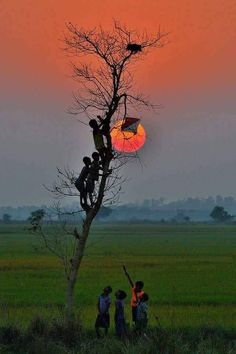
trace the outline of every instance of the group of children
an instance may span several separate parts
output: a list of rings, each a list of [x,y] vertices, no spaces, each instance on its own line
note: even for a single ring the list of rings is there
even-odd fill
[[[93,130],[93,136],[95,147],[97,151],[92,154],[92,162],[90,157],[86,156],[83,159],[84,167],[83,167],[79,176],[74,182],[75,186],[80,193],[80,204],[83,209],[87,212],[94,204],[93,196],[95,187],[95,183],[99,180],[99,176],[103,175],[99,173],[100,169],[102,172],[108,150],[104,142],[103,136],[107,136],[107,129],[104,124],[104,121],[99,115],[98,118],[100,122],[99,124],[96,119],[91,119],[89,123],[90,126]],[[88,198],[89,196],[90,206],[88,204]],[[112,173],[110,169],[108,173]]]
[[[147,293],[143,292],[144,283],[141,281],[137,281],[134,285],[125,269],[125,274],[126,274],[131,283],[132,289],[131,305],[132,313],[132,320],[134,324],[135,331],[140,334],[144,331],[147,326],[148,320],[147,314],[148,308],[147,302],[149,298]],[[110,323],[110,318],[109,311],[111,303],[110,295],[112,292],[112,288],[109,286],[107,286],[99,297],[98,300],[98,313],[95,324],[96,333],[98,338],[101,336],[100,328],[104,328],[105,334],[107,334]],[[124,300],[127,296],[126,292],[122,290],[117,290],[115,293],[115,314],[114,318],[115,324],[115,332],[118,337],[122,338],[126,336],[127,332],[127,327],[125,317],[124,304]]]
[[[93,195],[95,187],[95,182],[99,180],[99,175],[100,177],[99,171],[102,170],[100,162],[100,157],[98,152],[93,152],[92,157],[92,162],[90,158],[91,157],[84,157],[83,160],[84,166],[79,176],[75,181],[75,186],[80,193],[80,202],[81,206],[86,212],[89,207],[88,204],[88,197],[89,195],[90,204],[92,207],[94,202],[93,199]]]

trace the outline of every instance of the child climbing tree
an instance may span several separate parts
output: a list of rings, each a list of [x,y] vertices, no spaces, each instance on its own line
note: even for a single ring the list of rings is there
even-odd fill
[[[71,254],[63,253],[63,247],[60,246],[60,257],[63,263],[67,280],[66,305],[66,312],[67,320],[71,321],[73,317],[74,291],[78,273],[83,257],[92,222],[106,200],[114,200],[119,193],[122,176],[120,176],[120,168],[123,164],[125,157],[113,150],[111,136],[111,128],[118,118],[125,117],[127,111],[130,106],[136,106],[153,107],[141,94],[135,93],[132,86],[132,81],[135,75],[130,73],[129,68],[148,53],[153,48],[162,48],[167,34],[159,31],[152,37],[145,32],[141,33],[131,30],[114,21],[112,29],[106,31],[100,27],[90,30],[86,30],[70,23],[66,25],[67,31],[65,38],[65,50],[75,59],[72,65],[73,75],[78,84],[78,92],[74,94],[74,102],[71,112],[77,116],[87,124],[91,132],[91,143],[98,152],[101,168],[99,173],[100,177],[96,185],[89,207],[80,207],[81,199],[86,205],[87,196],[85,195],[84,184],[81,188],[83,194],[78,201],[79,211],[83,213],[82,227],[77,226],[73,230],[67,231],[63,222],[64,232],[72,236],[74,245],[71,249]],[[56,196],[79,196],[74,184],[76,177],[72,171],[68,169],[62,170],[58,168],[58,180],[51,190]],[[51,244],[41,224],[37,231],[41,236],[46,247]],[[51,247],[61,245],[57,238]],[[64,214],[58,209],[59,219]],[[91,172],[88,162],[87,176]],[[86,150],[83,155],[88,155]]]

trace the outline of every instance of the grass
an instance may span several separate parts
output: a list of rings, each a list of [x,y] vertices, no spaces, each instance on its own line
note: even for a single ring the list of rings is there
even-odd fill
[[[76,305],[84,325],[88,329],[92,331],[96,314],[96,305],[97,297],[103,287],[111,284],[114,290],[121,288],[129,293],[129,287],[122,271],[121,265],[125,263],[133,278],[144,280],[146,289],[150,297],[150,326],[155,327],[157,323],[154,315],[158,315],[162,328],[197,328],[204,325],[211,326],[220,326],[225,329],[236,329],[236,226],[189,225],[185,226],[177,225],[95,225],[92,232],[79,276],[76,292]],[[25,329],[30,320],[39,314],[46,319],[61,316],[64,299],[65,282],[62,269],[57,259],[41,250],[35,236],[28,234],[22,225],[0,225],[0,325],[14,323]],[[128,321],[130,319],[129,298],[126,309]]]
[[[113,336],[108,336],[101,339],[96,339],[93,332],[89,331],[84,332],[78,320],[69,326],[64,323],[59,321],[50,323],[39,318],[35,318],[24,331],[20,330],[12,325],[0,328],[0,353],[15,354],[102,354],[134,354],[138,353],[143,354],[204,354],[208,353],[215,354],[230,354],[235,353],[236,347],[234,333],[223,329],[219,327],[212,328],[208,327],[202,327],[195,330],[187,328],[179,330],[150,329],[143,335],[139,335],[129,332],[125,340],[119,340]]]

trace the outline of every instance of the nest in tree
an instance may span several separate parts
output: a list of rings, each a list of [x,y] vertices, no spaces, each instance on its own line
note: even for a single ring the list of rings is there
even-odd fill
[[[139,44],[133,43],[129,43],[126,48],[128,50],[135,53],[143,51],[142,50],[142,46]]]

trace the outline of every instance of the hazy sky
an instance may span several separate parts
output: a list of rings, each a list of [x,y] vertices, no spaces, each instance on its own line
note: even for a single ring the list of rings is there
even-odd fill
[[[236,174],[236,110],[235,106],[236,96],[235,84],[236,78],[235,62],[236,58],[236,0],[230,0],[118,0],[40,0],[1,0],[0,5],[0,160],[1,175],[0,192],[0,205],[15,205],[48,203],[51,198],[43,188],[43,184],[49,185],[56,178],[56,167],[68,166],[80,170],[82,157],[93,150],[90,131],[67,115],[66,110],[72,101],[71,94],[74,85],[69,77],[68,59],[60,48],[64,46],[61,39],[65,30],[65,22],[71,22],[80,26],[91,27],[101,24],[107,28],[111,25],[114,17],[131,28],[146,29],[153,32],[161,26],[161,30],[170,32],[169,43],[165,48],[155,51],[144,61],[138,65],[135,77],[138,86],[156,102],[162,104],[164,108],[157,115],[150,113],[140,114],[148,136],[147,142],[140,154],[142,165],[137,162],[130,165],[123,173],[130,179],[123,188],[122,201],[134,201],[138,199],[165,197],[169,199],[175,199],[189,196],[230,195],[236,196],[235,180]]]

